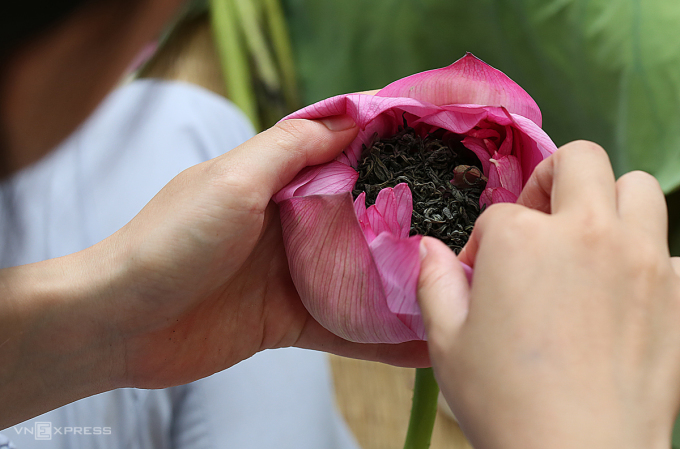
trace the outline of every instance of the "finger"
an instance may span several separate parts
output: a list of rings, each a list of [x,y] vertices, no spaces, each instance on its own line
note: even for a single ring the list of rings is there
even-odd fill
[[[462,266],[452,251],[441,241],[428,237],[424,237],[421,242],[421,268],[418,286],[418,298],[425,327],[428,336],[428,340],[435,343],[439,341],[449,341],[457,335],[467,316],[469,299],[469,284]]]
[[[618,212],[621,219],[632,224],[665,244],[667,239],[668,227],[667,207],[664,195],[657,180],[649,174],[641,171],[633,171],[622,176],[616,183]]]
[[[422,368],[431,366],[426,341],[414,341],[398,344],[366,344],[350,342],[335,335],[323,327],[316,320],[308,319],[300,338],[296,343],[296,347],[321,351],[352,358],[381,362],[396,366]]]
[[[521,197],[521,204],[546,212],[547,208],[546,192],[550,192],[550,203],[549,212],[555,213],[561,210],[577,210],[585,208],[614,212],[616,208],[616,191],[614,174],[607,154],[601,147],[591,142],[583,141],[576,141],[563,146],[541,165],[540,169],[530,180]]]
[[[498,203],[492,205],[479,216],[474,226],[468,241],[458,256],[458,260],[470,267],[474,268],[477,255],[480,246],[486,234],[490,232],[493,234],[493,229],[496,225],[502,227],[513,215],[522,210],[529,211],[526,207],[521,207],[516,204],[508,203]]]
[[[358,129],[351,117],[344,115],[318,120],[308,120],[296,119],[286,120],[261,133],[235,149],[225,154],[220,162],[229,173],[236,174],[239,183],[245,183],[266,197],[266,201],[287,184],[305,167],[330,161],[344,150],[357,135]]]
[[[551,156],[537,164],[529,179],[525,185],[516,203],[538,211],[547,213],[551,213],[551,198],[554,170],[555,157]]]
[[[470,267],[474,268],[475,259],[479,246],[479,238],[477,230],[476,232],[477,227],[474,227],[472,232],[467,242],[461,251],[458,255],[458,260],[462,263],[466,264]]]

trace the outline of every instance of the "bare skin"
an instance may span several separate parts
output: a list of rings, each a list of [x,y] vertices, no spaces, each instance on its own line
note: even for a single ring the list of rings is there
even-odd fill
[[[680,284],[678,259],[670,258],[667,245],[667,217],[664,197],[655,178],[641,172],[632,172],[615,181],[606,153],[594,143],[576,142],[561,148],[556,154],[539,165],[517,203],[491,206],[480,218],[461,259],[475,268],[472,290],[468,290],[460,264],[446,247],[433,239],[425,239],[418,297],[425,316],[433,365],[442,390],[475,448],[669,448],[673,422],[680,404]]]

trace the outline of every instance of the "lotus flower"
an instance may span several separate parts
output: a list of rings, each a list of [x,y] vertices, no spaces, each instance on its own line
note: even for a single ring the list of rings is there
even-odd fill
[[[351,192],[358,178],[355,168],[362,154],[362,145],[369,144],[376,132],[380,138],[393,136],[404,119],[421,135],[442,128],[461,136],[463,145],[476,154],[488,179],[487,185],[480,198],[481,205],[515,201],[536,165],[556,150],[556,146],[541,128],[541,113],[533,99],[506,75],[468,54],[450,66],[413,75],[390,84],[375,95],[359,94],[340,95],[309,106],[284,118],[318,119],[345,114],[353,117],[360,130],[357,137],[335,161],[306,168],[273,198],[279,204],[285,246],[292,278],[304,304],[312,316],[327,329],[348,340],[367,343],[392,343],[427,339],[416,298],[416,290],[419,271],[419,236],[409,237],[412,208],[411,192],[406,184],[384,189],[379,193],[375,205],[366,208],[363,193],[353,202]]]

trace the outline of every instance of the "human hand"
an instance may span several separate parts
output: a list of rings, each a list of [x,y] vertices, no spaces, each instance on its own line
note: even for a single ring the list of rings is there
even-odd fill
[[[173,180],[125,227],[108,239],[90,249],[93,258],[103,257],[109,266],[124,267],[112,288],[106,312],[96,312],[107,319],[101,326],[118,334],[120,369],[113,374],[116,386],[161,387],[189,382],[228,367],[264,349],[291,346],[323,350],[349,356],[405,365],[420,366],[429,364],[426,347],[422,341],[400,345],[363,345],[347,342],[325,330],[309,315],[301,303],[291,280],[283,246],[277,208],[269,199],[305,166],[318,164],[332,159],[355,137],[357,130],[350,118],[336,118],[325,123],[301,120],[285,121],[220,157],[188,169]]]
[[[656,180],[643,172],[631,172],[616,181],[605,151],[589,142],[575,142],[565,146],[538,166],[516,204],[493,205],[482,214],[460,259],[474,267],[474,279],[469,292],[461,266],[447,247],[434,239],[424,239],[419,299],[428,333],[431,358],[441,389],[475,448],[539,448],[628,447],[667,448],[680,400],[680,297],[677,258],[670,259],[667,244],[667,214],[664,198]]]

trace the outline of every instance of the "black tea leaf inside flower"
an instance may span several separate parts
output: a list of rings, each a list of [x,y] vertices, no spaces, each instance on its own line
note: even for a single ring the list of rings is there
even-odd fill
[[[354,198],[366,191],[366,206],[374,205],[380,190],[407,182],[413,198],[413,209],[410,235],[418,234],[438,238],[458,254],[468,240],[475,221],[481,212],[479,200],[487,181],[483,175],[480,161],[474,153],[463,146],[461,142],[462,137],[442,129],[421,137],[404,119],[404,126],[392,137],[379,139],[375,136],[372,145],[363,147],[362,157],[358,165],[359,178],[352,193]]]

